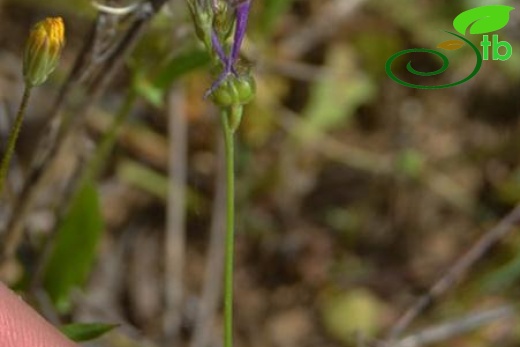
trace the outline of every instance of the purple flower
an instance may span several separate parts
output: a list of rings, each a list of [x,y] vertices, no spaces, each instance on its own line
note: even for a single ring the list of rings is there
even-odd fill
[[[226,55],[223,46],[219,40],[218,36],[214,28],[211,33],[211,41],[213,48],[224,67],[223,71],[217,78],[209,90],[205,93],[205,97],[207,97],[213,93],[231,73],[238,77],[238,73],[235,69],[235,65],[239,57],[240,49],[246,32],[247,26],[251,3],[251,0],[227,0],[233,2],[235,14],[234,18],[235,22],[235,29],[232,46],[229,55]]]

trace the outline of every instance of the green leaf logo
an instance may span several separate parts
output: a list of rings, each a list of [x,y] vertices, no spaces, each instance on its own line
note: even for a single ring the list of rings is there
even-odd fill
[[[465,11],[458,15],[453,21],[453,25],[456,30],[464,36],[469,26],[470,29],[470,34],[483,34],[496,31],[506,26],[509,20],[509,13],[515,8],[510,6],[500,5],[489,5],[475,8]]]

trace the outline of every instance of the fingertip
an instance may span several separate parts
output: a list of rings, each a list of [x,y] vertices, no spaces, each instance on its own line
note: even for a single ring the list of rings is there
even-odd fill
[[[68,339],[42,317],[32,308],[24,302],[22,298],[17,295],[0,282],[0,346],[5,347],[78,347],[78,345]]]

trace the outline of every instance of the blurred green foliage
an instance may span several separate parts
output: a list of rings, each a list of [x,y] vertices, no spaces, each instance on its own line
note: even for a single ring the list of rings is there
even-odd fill
[[[44,286],[50,297],[62,313],[70,309],[70,295],[73,289],[84,284],[89,275],[97,253],[97,249],[103,228],[103,222],[100,210],[100,204],[96,185],[92,182],[87,182],[78,192],[68,212],[52,240],[53,244],[52,251],[45,269],[44,280]]]

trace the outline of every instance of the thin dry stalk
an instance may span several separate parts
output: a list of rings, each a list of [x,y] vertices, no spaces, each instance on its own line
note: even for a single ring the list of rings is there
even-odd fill
[[[219,136],[218,147],[218,160],[217,173],[215,183],[215,196],[213,201],[209,248],[207,257],[203,292],[198,309],[193,340],[191,346],[194,347],[209,347],[212,335],[214,319],[219,306],[219,299],[221,296],[223,271],[224,267],[225,223],[226,214],[225,203],[226,199],[225,184],[226,174],[224,162],[224,145],[223,141]]]
[[[177,344],[182,319],[183,307],[183,278],[185,259],[185,217],[187,173],[187,135],[188,129],[185,108],[185,95],[182,87],[178,84],[173,87],[168,96],[169,142],[170,157],[169,164],[169,181],[168,192],[167,223],[165,249],[165,311],[163,319],[163,331],[166,338],[172,345]]]
[[[427,293],[419,298],[405,313],[396,323],[390,331],[388,341],[395,341],[419,314],[431,303],[460,281],[470,268],[480,259],[484,256],[486,252],[508,233],[520,222],[520,205],[518,205],[494,227],[488,231],[459,259],[455,263],[431,288]]]
[[[348,1],[342,0],[336,0],[327,4],[320,13],[311,19],[307,25],[303,25],[300,29],[289,36],[281,43],[281,51],[284,52],[284,56],[293,57],[297,57],[304,54],[328,37],[337,33],[339,27],[344,24],[347,20],[366,0],[352,0]]]
[[[493,323],[499,320],[513,317],[515,312],[511,306],[500,307],[480,312],[472,313],[462,318],[428,328],[399,340],[393,344],[387,344],[383,343],[378,347],[420,347],[430,344],[442,342],[454,337],[464,334],[479,328],[485,325]]]

